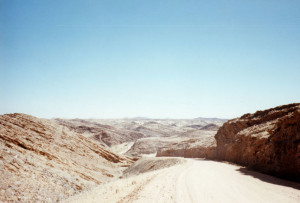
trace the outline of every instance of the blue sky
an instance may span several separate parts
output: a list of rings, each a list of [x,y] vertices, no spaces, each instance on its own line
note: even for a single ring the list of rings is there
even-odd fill
[[[157,118],[183,118],[210,117],[233,118],[249,112],[300,101],[300,1],[259,0],[249,1],[149,0],[114,0],[101,1],[91,0],[72,1],[36,0],[0,0],[0,114],[7,113],[20,112],[42,117],[116,118],[142,116]]]

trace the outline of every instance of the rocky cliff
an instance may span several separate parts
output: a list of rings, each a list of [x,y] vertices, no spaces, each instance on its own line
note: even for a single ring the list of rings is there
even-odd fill
[[[41,119],[23,114],[8,114],[0,116],[0,172],[1,176],[0,187],[0,201],[8,202],[10,201],[29,202],[55,202],[63,199],[76,193],[113,178],[118,177],[123,169],[133,162],[125,156],[117,155],[103,148],[96,142],[81,135],[71,131],[67,128],[45,119]]]
[[[217,158],[221,160],[225,160],[246,166],[258,170],[274,175],[300,181],[300,104],[288,104],[290,105],[285,105],[263,111],[258,111],[253,114],[246,114],[239,118],[228,121],[219,129],[215,137],[217,142]]]

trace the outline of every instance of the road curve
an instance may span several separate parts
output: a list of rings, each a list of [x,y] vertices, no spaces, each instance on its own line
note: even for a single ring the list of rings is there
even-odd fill
[[[273,202],[282,202],[286,203],[291,202],[300,202],[300,184],[287,181],[259,173],[250,171],[242,167],[226,163],[196,159],[190,159],[183,164],[161,170],[132,177],[128,179],[119,180],[100,187],[91,193],[87,193],[68,202],[123,202],[147,203],[149,202],[158,203],[179,202],[177,203],[221,202]]]
[[[220,162],[201,160],[189,160],[187,163],[180,166],[173,167],[168,170],[161,171],[152,181],[148,182],[138,194],[136,200],[131,202],[159,202],[163,203],[168,202],[232,202],[300,202],[300,188],[298,184],[293,183],[255,172],[252,172],[238,166]]]

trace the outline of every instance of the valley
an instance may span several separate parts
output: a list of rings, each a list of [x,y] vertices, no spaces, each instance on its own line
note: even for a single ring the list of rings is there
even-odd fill
[[[254,202],[300,202],[300,155],[300,104],[289,104],[249,114],[231,120],[202,118],[190,119],[155,119],[143,118],[121,119],[44,119],[24,114],[6,114],[0,116],[0,168],[3,180],[0,184],[0,201],[7,202],[109,202]]]

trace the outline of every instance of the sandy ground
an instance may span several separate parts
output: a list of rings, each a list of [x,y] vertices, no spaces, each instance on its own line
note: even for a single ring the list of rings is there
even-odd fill
[[[187,159],[179,164],[171,167],[149,172],[108,183],[100,186],[91,191],[70,198],[67,202],[106,202],[110,203],[115,202],[138,202],[142,203],[149,202],[157,203],[176,202],[286,202],[300,202],[300,185],[298,184],[248,170],[238,166],[225,163],[203,160]]]
[[[118,145],[114,145],[110,147],[110,150],[114,152],[114,153],[123,154],[125,153],[133,146],[134,142],[126,142]]]

